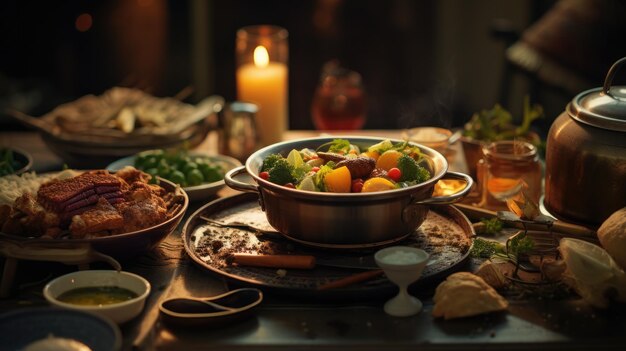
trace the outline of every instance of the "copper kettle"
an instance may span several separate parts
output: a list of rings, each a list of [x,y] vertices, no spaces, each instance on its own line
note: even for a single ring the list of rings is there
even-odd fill
[[[563,220],[588,225],[594,227],[599,225],[614,212],[626,205],[626,86],[612,86],[613,79],[620,66],[626,63],[626,56],[616,62],[608,71],[603,87],[587,90],[574,97],[565,110],[552,124],[547,139],[545,197],[544,205],[550,213]]]

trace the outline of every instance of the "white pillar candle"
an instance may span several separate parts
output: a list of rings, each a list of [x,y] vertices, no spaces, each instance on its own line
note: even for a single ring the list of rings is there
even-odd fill
[[[256,125],[261,146],[269,145],[282,140],[282,136],[288,125],[288,69],[285,63],[271,61],[266,48],[258,45],[254,51],[254,63],[244,64],[237,68],[236,75],[237,82],[238,100],[254,102],[260,108],[256,115]]]

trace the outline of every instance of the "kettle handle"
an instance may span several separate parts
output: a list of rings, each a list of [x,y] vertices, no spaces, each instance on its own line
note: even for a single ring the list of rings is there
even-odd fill
[[[603,92],[607,95],[613,97],[610,92],[610,90],[612,83],[613,79],[621,65],[626,62],[626,57],[623,57],[614,63],[610,68],[605,79],[603,87]]]

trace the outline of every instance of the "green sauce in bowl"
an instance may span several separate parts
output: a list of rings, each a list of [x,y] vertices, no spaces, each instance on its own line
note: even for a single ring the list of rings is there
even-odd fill
[[[138,294],[128,289],[114,286],[103,286],[101,287],[85,287],[72,289],[63,293],[57,297],[59,301],[75,305],[92,306],[107,305],[124,302],[132,299],[138,297]]]

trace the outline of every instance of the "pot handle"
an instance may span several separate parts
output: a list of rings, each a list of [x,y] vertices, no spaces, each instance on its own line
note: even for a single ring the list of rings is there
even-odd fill
[[[259,189],[258,185],[239,181],[235,179],[238,175],[243,174],[247,174],[245,166],[240,166],[231,170],[225,174],[224,179],[225,183],[231,188],[242,192],[259,193]]]
[[[623,57],[614,63],[610,68],[605,79],[603,87],[603,92],[607,95],[613,97],[610,92],[610,90],[612,83],[613,79],[621,65],[625,63],[626,61],[626,57]]]
[[[441,196],[433,197],[415,202],[416,204],[429,205],[439,205],[455,203],[467,195],[471,189],[473,185],[474,181],[470,176],[463,173],[455,172],[447,172],[441,179],[461,180],[465,181],[466,185],[463,189],[451,195],[445,196]]]

